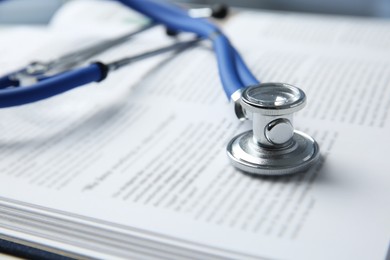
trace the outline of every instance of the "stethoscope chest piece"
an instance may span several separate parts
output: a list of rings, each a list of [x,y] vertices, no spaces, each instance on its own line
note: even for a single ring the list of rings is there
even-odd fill
[[[306,134],[294,130],[293,125],[293,113],[305,107],[306,99],[304,92],[298,88],[284,83],[265,83],[258,85],[249,87],[242,92],[241,100],[241,104],[247,115],[253,122],[253,130],[245,132],[233,138],[229,143],[227,147],[227,153],[233,165],[237,168],[248,173],[262,175],[280,175],[291,174],[303,171],[307,169],[315,163],[319,158],[319,147],[315,140]]]

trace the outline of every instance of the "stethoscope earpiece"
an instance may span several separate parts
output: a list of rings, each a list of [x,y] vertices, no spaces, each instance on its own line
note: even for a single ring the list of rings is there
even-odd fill
[[[303,91],[294,86],[282,83],[265,83],[246,88],[242,93],[240,103],[248,118],[253,121],[253,130],[245,132],[233,138],[229,143],[227,147],[227,153],[232,163],[236,168],[249,173],[261,175],[282,175],[296,173],[305,170],[318,160],[319,156],[319,147],[313,138],[303,133],[294,130],[293,123],[293,113],[298,111],[304,107],[306,103],[306,97]]]

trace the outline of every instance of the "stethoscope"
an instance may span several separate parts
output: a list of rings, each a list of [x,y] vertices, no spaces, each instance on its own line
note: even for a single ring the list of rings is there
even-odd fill
[[[118,1],[150,18],[153,22],[136,31],[113,40],[104,42],[94,46],[62,57],[50,62],[35,62],[20,70],[4,76],[0,78],[0,108],[18,106],[48,98],[91,82],[99,82],[105,79],[109,73],[139,60],[172,50],[183,50],[196,44],[203,39],[211,40],[217,58],[219,72],[224,90],[229,100],[233,103],[236,116],[241,120],[251,119],[253,123],[253,130],[245,132],[233,138],[227,145],[227,154],[232,164],[241,171],[252,174],[261,175],[281,175],[297,173],[306,170],[319,160],[319,147],[315,140],[309,136],[293,129],[293,113],[303,108],[306,103],[306,97],[303,91],[296,87],[285,83],[260,83],[252,74],[237,51],[231,44],[226,36],[212,23],[205,19],[194,17],[184,10],[176,6],[159,1],[149,0],[118,0]],[[198,36],[193,40],[177,42],[172,45],[143,53],[106,64],[95,62],[87,66],[71,69],[87,59],[152,27],[157,24],[163,24],[172,32],[190,32]]]

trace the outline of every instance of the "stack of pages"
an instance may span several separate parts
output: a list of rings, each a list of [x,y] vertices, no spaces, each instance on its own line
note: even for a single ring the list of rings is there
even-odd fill
[[[262,82],[287,82],[306,91],[309,105],[295,116],[295,128],[310,134],[320,143],[321,162],[306,172],[286,177],[254,177],[235,170],[229,163],[225,150],[228,141],[235,135],[249,128],[251,124],[238,122],[222,90],[213,53],[207,43],[176,55],[166,54],[122,69],[100,84],[92,84],[39,103],[0,110],[0,238],[72,257],[143,259],[389,259],[390,227],[390,21],[295,14],[241,11],[229,18],[222,26]],[[56,16],[49,28],[0,28],[0,72],[5,73],[32,60],[47,59],[85,45],[120,34],[137,26],[136,22],[129,22],[130,13],[122,13],[111,20],[112,14],[125,9],[114,3],[74,1]],[[156,28],[131,41],[101,55],[96,60],[107,61],[168,44],[175,40],[165,37],[163,28]],[[95,26],[87,18],[71,23],[83,7],[85,12],[107,21]],[[98,7],[102,4],[101,13],[87,12]]]

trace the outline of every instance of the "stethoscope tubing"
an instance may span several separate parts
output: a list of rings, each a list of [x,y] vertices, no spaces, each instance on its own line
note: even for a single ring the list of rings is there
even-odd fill
[[[147,16],[153,20],[152,24],[159,23],[163,24],[169,28],[179,31],[183,31],[195,33],[201,38],[208,38],[212,41],[217,58],[220,77],[226,94],[229,100],[238,89],[259,83],[244,62],[238,52],[231,44],[226,36],[213,24],[204,19],[194,18],[190,17],[186,12],[175,6],[149,0],[117,0],[122,3]],[[48,98],[87,83],[100,81],[106,77],[107,73],[107,68],[100,63],[95,63],[85,67],[71,70],[49,77],[38,78],[36,83],[31,86],[27,87],[7,88],[10,86],[18,86],[19,82],[13,79],[7,75],[0,78],[0,108],[22,105]]]
[[[118,1],[147,16],[159,23],[163,24],[169,28],[176,30],[196,33],[198,36],[211,39],[217,56],[219,71],[221,79],[226,95],[230,98],[232,94],[241,88],[259,83],[259,82],[246,65],[239,54],[234,48],[229,41],[217,27],[204,19],[196,19],[191,17],[185,12],[179,8],[174,6],[155,1],[147,0],[118,0]]]
[[[239,76],[244,86],[248,86],[256,84],[259,84],[259,80],[255,77],[251,71],[245,63],[242,58],[238,51],[234,48],[226,37],[227,42],[226,44],[230,46],[234,53],[234,59],[236,64],[236,68]],[[168,5],[154,1],[153,4],[158,5],[162,9],[169,13],[176,18],[181,17],[188,20],[188,19],[193,23],[205,23],[213,28],[214,32],[218,32],[218,34],[222,34],[218,28],[214,24],[210,23],[205,19],[195,19],[190,16],[186,12],[179,8],[173,5]],[[125,1],[118,0],[123,3]],[[181,23],[176,22],[177,25]],[[163,23],[165,21],[159,21]],[[205,35],[207,36],[207,32]]]
[[[98,82],[104,79],[107,73],[105,66],[100,63],[93,63],[88,66],[81,68],[71,70],[60,74],[53,77],[45,78],[45,80],[40,81],[30,87],[24,87],[10,88],[1,90],[0,99],[0,108],[12,107],[34,102],[54,96],[64,92],[86,84],[92,82]]]

